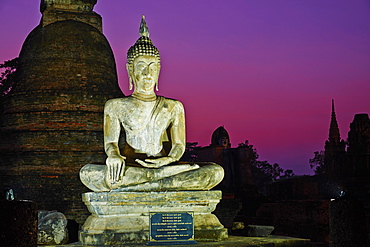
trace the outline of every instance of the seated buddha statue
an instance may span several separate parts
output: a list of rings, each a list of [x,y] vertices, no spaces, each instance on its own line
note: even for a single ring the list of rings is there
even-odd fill
[[[160,55],[158,50],[153,44],[143,15],[140,27],[140,37],[127,53],[127,69],[129,77],[130,91],[134,85],[133,93],[127,97],[108,100],[104,108],[104,146],[107,156],[106,165],[87,164],[80,171],[80,178],[83,184],[95,192],[110,191],[167,191],[190,190],[208,190],[220,183],[224,175],[223,167],[213,163],[204,163],[200,164],[179,162],[185,150],[185,117],[183,104],[176,100],[156,95],[155,88],[158,92],[158,81],[160,69]],[[120,151],[119,142],[123,144]]]

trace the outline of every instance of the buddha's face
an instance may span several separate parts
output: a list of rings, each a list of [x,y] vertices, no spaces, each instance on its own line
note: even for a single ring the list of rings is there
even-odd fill
[[[135,88],[135,92],[145,94],[153,93],[155,85],[158,83],[158,79],[159,75],[160,67],[159,59],[153,56],[143,55],[145,56],[140,56],[134,59],[133,63],[127,66],[128,72],[130,77],[134,84]]]

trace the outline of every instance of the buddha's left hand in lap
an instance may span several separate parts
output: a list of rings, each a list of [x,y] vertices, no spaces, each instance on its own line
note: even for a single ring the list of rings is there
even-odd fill
[[[168,165],[177,160],[173,159],[175,158],[169,157],[160,157],[162,158],[150,159],[145,159],[144,161],[139,159],[136,159],[135,161],[144,167],[149,168],[160,168],[160,167]]]

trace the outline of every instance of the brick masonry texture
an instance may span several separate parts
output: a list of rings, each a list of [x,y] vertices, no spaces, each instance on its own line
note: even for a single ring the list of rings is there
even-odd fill
[[[105,102],[110,98],[122,97],[123,95],[118,86],[114,56],[107,40],[101,32],[101,17],[93,12],[78,13],[45,9],[42,23],[30,33],[24,43],[20,54],[19,79],[11,93],[2,99],[0,117],[0,186],[13,188],[16,198],[36,201],[39,209],[56,210],[65,213],[68,219],[76,220],[79,224],[83,223],[88,213],[81,200],[81,193],[89,191],[81,183],[78,176],[79,170],[83,165],[90,163],[104,163],[106,157],[103,148],[103,110]]]

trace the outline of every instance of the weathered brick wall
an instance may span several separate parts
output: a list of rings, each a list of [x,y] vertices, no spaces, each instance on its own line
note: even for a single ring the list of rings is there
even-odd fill
[[[40,9],[41,14],[42,12],[42,18],[40,24],[43,27],[55,22],[66,20],[73,20],[86,23],[96,28],[100,31],[102,31],[102,23],[101,16],[93,11],[94,6],[97,2],[97,0],[41,0]]]
[[[240,146],[235,149],[236,157],[236,174],[240,174],[237,178],[237,187],[242,189],[251,186],[249,185],[254,185],[254,183],[252,173],[252,168],[250,154],[249,147],[245,146]]]
[[[76,14],[76,12],[70,11],[61,11],[53,9],[51,10],[45,10],[43,13],[43,17],[41,21],[41,24],[43,27],[55,22],[59,21],[68,20],[73,20],[83,22],[91,25],[98,29],[100,31],[102,31],[102,27],[101,16],[94,12],[84,12]]]
[[[224,168],[225,175],[223,180],[217,188],[222,190],[225,193],[232,193],[243,192],[251,188],[249,187],[254,185],[252,177],[251,164],[249,154],[247,147],[229,148],[225,148],[222,146],[208,146],[195,151],[199,162],[214,162],[220,165]]]
[[[81,193],[88,191],[81,183],[78,176],[79,170],[83,165],[90,163],[103,163],[106,157],[103,148],[103,108],[106,101],[110,98],[123,97],[118,85],[114,57],[108,42],[102,33],[94,27],[83,22],[71,20],[53,22],[43,27],[38,25],[28,36],[23,46],[20,54],[19,81],[8,96],[4,97],[3,108],[0,118],[0,186],[13,188],[17,199],[26,199],[36,201],[39,209],[56,210],[63,212],[69,219],[73,219],[82,224],[88,214],[85,206],[81,201]]]

